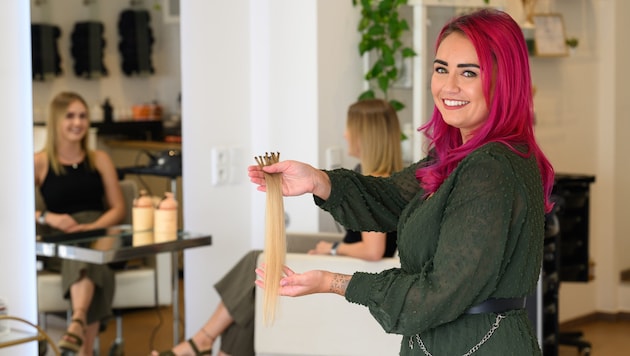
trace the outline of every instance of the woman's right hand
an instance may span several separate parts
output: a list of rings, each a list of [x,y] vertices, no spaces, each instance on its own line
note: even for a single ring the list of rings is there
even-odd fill
[[[325,200],[329,197],[331,189],[330,181],[326,173],[307,164],[296,161],[287,160],[268,166],[261,167],[257,165],[248,166],[248,174],[251,182],[258,185],[257,189],[266,193],[266,185],[264,173],[273,174],[282,174],[282,192],[284,196],[297,196],[307,193],[311,193]]]
[[[52,213],[48,212],[46,218],[46,224],[54,228],[67,233],[74,232],[76,226],[79,225],[75,219],[71,215],[67,214],[60,214]]]

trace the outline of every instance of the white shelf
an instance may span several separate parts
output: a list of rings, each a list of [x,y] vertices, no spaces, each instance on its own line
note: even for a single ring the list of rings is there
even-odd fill
[[[407,5],[414,6],[437,6],[460,7],[500,7],[505,6],[507,0],[490,0],[490,4],[486,4],[483,0],[409,0]]]

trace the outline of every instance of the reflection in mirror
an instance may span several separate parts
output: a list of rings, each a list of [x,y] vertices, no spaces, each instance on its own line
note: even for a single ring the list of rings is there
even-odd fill
[[[179,143],[161,147],[165,143],[140,141],[148,139],[161,139],[164,135],[130,136],[128,131],[117,130],[122,127],[141,126],[150,121],[133,120],[133,107],[160,107],[160,117],[154,117],[150,124],[161,128],[172,117],[178,119],[170,126],[177,135],[181,116],[179,99],[181,91],[179,37],[179,24],[175,22],[166,23],[160,9],[153,6],[153,2],[143,2],[133,8],[144,7],[149,16],[149,22],[155,41],[151,54],[155,70],[155,75],[128,77],[122,72],[117,23],[121,13],[131,7],[129,0],[89,1],[57,0],[52,1],[36,1],[31,3],[31,23],[58,31],[34,34],[42,39],[37,48],[45,58],[54,58],[52,76],[49,65],[42,67],[42,72],[33,82],[33,129],[36,181],[36,189],[40,202],[35,213],[36,220],[44,213],[38,228],[39,232],[55,228],[69,229],[76,214],[59,214],[55,202],[55,194],[46,191],[67,191],[48,188],[49,156],[45,151],[48,128],[46,122],[51,113],[50,104],[55,96],[64,91],[77,92],[84,100],[85,111],[91,119],[87,126],[78,120],[67,120],[73,123],[55,125],[62,147],[56,158],[72,177],[76,167],[82,170],[91,157],[101,176],[101,189],[95,181],[90,188],[86,187],[84,192],[101,191],[100,203],[106,202],[99,210],[106,213],[81,218],[80,222],[94,229],[116,223],[120,220],[119,213],[106,210],[105,206],[119,205],[120,191],[109,189],[118,181],[117,168],[144,164],[140,158],[147,152],[174,148],[181,149]],[[59,291],[51,301],[40,294],[39,311],[62,311],[69,306],[62,296],[73,290],[72,319],[81,321],[71,323],[61,331],[59,339],[54,341],[67,350],[76,351],[79,347],[75,339],[62,335],[76,334],[82,339],[84,349],[92,348],[99,320],[111,313],[113,271],[106,265],[96,266],[74,261],[46,260],[46,270],[58,271],[47,276],[61,276],[64,283],[56,282],[55,289]],[[77,24],[83,22],[100,23],[103,27],[102,61],[108,75],[86,77],[77,75],[72,50],[72,34]],[[125,180],[134,180],[136,187],[148,187],[153,194],[161,195],[170,188],[169,181],[159,177],[142,177],[128,174]],[[110,103],[111,124],[107,136],[99,131],[105,117],[104,106],[106,101]],[[99,292],[99,308],[89,301],[76,304],[88,294],[85,285]],[[170,303],[168,286],[159,298],[161,303]],[[88,138],[86,146],[75,145],[84,136]],[[95,278],[92,273],[99,273],[104,278]],[[52,303],[42,309],[42,302]],[[152,302],[157,297],[148,293]],[[42,195],[38,186],[45,187]],[[88,332],[83,334],[82,323]],[[157,276],[157,282],[161,285],[161,278]],[[79,280],[79,284],[70,283]]]

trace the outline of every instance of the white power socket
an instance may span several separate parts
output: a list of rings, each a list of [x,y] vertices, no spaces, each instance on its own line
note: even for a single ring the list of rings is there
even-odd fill
[[[327,149],[326,150],[326,169],[329,170],[340,168],[342,167],[342,149],[339,147],[331,147]]]
[[[211,149],[211,184],[215,186],[228,184],[230,181],[231,159],[230,156],[231,150],[227,148],[223,147],[215,147]]]

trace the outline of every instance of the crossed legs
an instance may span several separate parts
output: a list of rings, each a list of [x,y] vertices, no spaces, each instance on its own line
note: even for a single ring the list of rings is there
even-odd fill
[[[70,286],[70,291],[72,310],[72,320],[68,326],[67,330],[67,334],[64,334],[63,339],[69,342],[76,344],[78,340],[69,335],[70,333],[79,336],[82,340],[82,345],[79,351],[79,356],[93,356],[94,342],[99,330],[99,321],[87,325],[87,313],[93,298],[95,286],[92,280],[82,275],[77,281]]]

